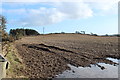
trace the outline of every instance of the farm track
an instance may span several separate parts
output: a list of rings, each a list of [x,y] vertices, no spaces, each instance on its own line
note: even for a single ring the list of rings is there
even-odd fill
[[[118,41],[114,42],[117,38],[114,41],[114,38],[112,38],[108,39],[108,43],[105,38],[102,38],[100,39],[104,41],[99,42],[100,37],[87,36],[91,39],[85,39],[88,37],[82,35],[78,35],[74,34],[73,37],[70,37],[71,34],[59,34],[55,35],[47,35],[43,36],[29,37],[25,38],[20,41],[16,41],[16,48],[17,48],[19,53],[22,57],[23,61],[26,65],[26,71],[24,72],[23,73],[30,77],[35,78],[41,78],[56,77],[54,76],[68,69],[71,69],[66,65],[68,64],[75,65],[73,66],[80,67],[78,66],[87,67],[91,67],[91,64],[95,65],[101,68],[102,70],[106,68],[103,66],[98,65],[97,63],[104,63],[113,65],[117,65],[117,63],[111,61],[106,59],[108,57],[117,58],[119,59],[120,57],[118,53],[117,52],[117,42]],[[73,39],[79,36],[81,39],[75,39]],[[92,38],[94,38],[96,41],[92,41]],[[40,41],[39,40],[38,42],[39,38],[43,38]],[[83,37],[84,40],[82,40],[81,36],[82,37]],[[67,36],[68,38],[65,37]]]

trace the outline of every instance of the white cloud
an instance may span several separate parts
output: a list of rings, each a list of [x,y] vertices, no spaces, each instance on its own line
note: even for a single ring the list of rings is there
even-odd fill
[[[81,1],[88,2],[102,2],[109,1],[113,1],[113,0],[2,0],[2,2],[83,2]],[[120,0],[115,0],[114,1],[118,1],[116,2],[120,1]]]
[[[67,15],[68,18],[73,19],[78,19],[76,18],[80,19],[78,18],[83,18],[92,16],[92,12],[93,13],[91,9],[90,9],[88,5],[82,2],[76,2],[78,3],[74,2],[72,2],[68,3],[64,2],[56,6],[60,12],[61,12]]]
[[[42,7],[36,10],[37,9],[30,9],[26,12],[20,13],[23,14],[27,13],[27,16],[23,16],[23,17],[15,23],[19,24],[24,25],[24,24],[30,26],[31,24],[31,26],[35,25],[33,26],[38,26],[52,24],[59,22],[65,19],[64,18],[65,15],[57,10],[56,8],[51,8],[47,9],[47,8]]]
[[[3,9],[2,11],[5,13],[6,13],[10,14],[8,13],[13,14],[17,14],[21,15],[21,14],[26,12],[26,10],[24,9],[14,9],[10,10],[12,9],[8,10]]]
[[[2,2],[75,2],[73,1],[81,2],[83,0],[73,0],[75,1],[71,0],[2,0]]]
[[[23,15],[20,20],[16,22],[17,24],[26,25],[24,24],[29,25],[41,26],[44,25],[53,24],[64,20],[67,19],[79,19],[92,17],[94,14],[100,14],[104,15],[105,13],[105,15],[109,13],[117,11],[117,5],[116,5],[118,1],[113,0],[109,1],[111,0],[103,0],[105,1],[99,0],[100,1],[96,0],[89,0],[89,3],[88,0],[83,0],[85,1],[80,0],[80,2],[63,2],[58,0],[58,2],[54,2],[50,3],[53,7],[51,8],[41,7],[38,9],[19,9],[7,10],[3,10],[3,12],[11,14]],[[35,2],[39,2],[39,0],[35,0]],[[93,10],[98,10],[98,13],[95,11]],[[37,4],[35,3],[34,3],[32,4]]]
[[[19,15],[20,13],[20,15],[23,14],[23,15],[26,14],[28,15],[25,17],[23,16],[21,20],[20,18],[19,22],[22,24],[26,23],[26,25],[30,25],[32,24],[38,26],[52,24],[62,21],[66,19],[79,19],[84,18],[91,17],[93,12],[92,11],[88,6],[88,5],[82,2],[76,3],[77,2],[73,3],[69,2],[71,3],[56,3],[55,7],[53,4],[54,7],[50,8],[41,7],[38,9],[21,9],[7,10],[3,11],[5,12]]]
[[[118,10],[118,0],[105,0],[103,1],[96,1],[92,3],[89,3],[89,6],[93,9],[97,10],[99,14],[104,15],[112,14],[116,14]],[[96,13],[95,12],[95,14],[96,14]]]

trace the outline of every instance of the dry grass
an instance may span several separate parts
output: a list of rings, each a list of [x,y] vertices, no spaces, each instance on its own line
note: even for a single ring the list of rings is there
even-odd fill
[[[14,43],[7,43],[5,47],[4,48],[5,50],[3,50],[3,51],[7,52],[3,54],[7,56],[4,57],[8,60],[9,64],[9,68],[7,70],[7,78],[24,78],[25,77],[23,73],[25,66],[22,62],[22,61],[19,56],[16,49],[15,48],[13,44]],[[4,51],[6,50],[8,51]]]

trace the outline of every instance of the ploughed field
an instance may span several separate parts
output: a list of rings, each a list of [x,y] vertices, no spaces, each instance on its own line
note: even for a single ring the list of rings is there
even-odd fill
[[[16,47],[22,60],[26,67],[24,68],[27,70],[23,71],[24,75],[25,75],[31,78],[43,78],[54,77],[58,74],[59,74],[68,69],[70,69],[68,65],[69,64],[73,65],[77,67],[81,66],[82,67],[91,67],[91,64],[95,65],[102,69],[103,71],[105,68],[105,67],[98,64],[99,63],[104,63],[108,64],[117,65],[117,63],[111,61],[105,58],[113,58],[120,59],[120,56],[118,52],[118,37],[100,37],[87,35],[75,34],[47,34],[45,35],[33,36],[22,38],[22,39],[15,42]]]

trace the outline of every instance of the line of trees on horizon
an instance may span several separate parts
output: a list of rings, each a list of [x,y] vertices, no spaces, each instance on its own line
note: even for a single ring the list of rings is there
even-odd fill
[[[111,37],[117,36],[115,37],[120,37],[120,34],[115,34],[111,35],[107,34],[103,35],[96,34],[91,32],[90,34],[86,34],[85,31],[74,31],[76,32],[71,34],[83,34],[93,36],[101,36],[105,37],[103,36],[108,37],[106,36]],[[67,33],[62,31],[62,32],[49,33],[47,34],[69,34]]]
[[[0,39],[0,42],[5,41],[12,41],[17,40],[23,37],[24,36],[30,36],[34,35],[32,36],[38,35],[40,34],[35,30],[31,29],[22,29],[24,28],[18,29],[20,28],[15,29],[11,29],[9,33],[9,35],[6,31],[6,25],[7,21],[5,17],[1,15],[0,16],[0,37],[2,37],[2,39]],[[76,31],[74,32],[77,34],[86,34],[85,31],[80,31],[82,32]],[[109,35],[107,34],[105,35],[100,35],[103,36],[115,36],[120,37],[120,34]],[[99,35],[95,34],[92,33],[87,35],[97,36]],[[65,34],[65,32],[60,32],[63,34]],[[57,33],[51,33],[54,34],[59,34]]]
[[[7,31],[6,33],[6,28],[7,20],[4,16],[0,15],[0,35],[1,39],[0,37],[0,42],[4,41],[3,42],[9,41],[12,42],[12,41],[17,40],[23,37],[24,36],[30,36],[35,35],[39,35],[39,34],[36,30],[30,29],[21,29],[23,28],[19,29],[18,28],[16,29],[11,29],[8,35]]]
[[[40,34],[35,30],[31,29],[24,29],[20,28],[22,29],[16,28],[18,29],[11,29],[9,33],[10,37],[11,36],[16,40],[20,39],[24,36],[35,36]]]

